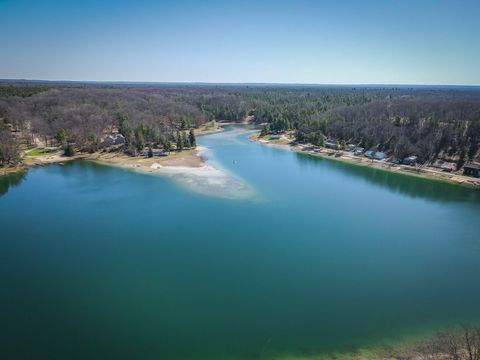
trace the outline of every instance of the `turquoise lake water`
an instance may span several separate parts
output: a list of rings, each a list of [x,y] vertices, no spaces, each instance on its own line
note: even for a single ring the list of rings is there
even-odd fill
[[[291,354],[306,357],[321,353],[340,352],[416,337],[447,325],[480,321],[480,191],[304,155],[248,141],[247,132],[231,128],[228,132],[200,137],[199,142],[210,149],[206,154],[214,165],[227,171],[252,190],[248,197],[229,198],[190,191],[188,186],[169,177],[152,176],[82,161],[33,169],[23,176],[0,178],[0,349],[1,359],[277,359]]]

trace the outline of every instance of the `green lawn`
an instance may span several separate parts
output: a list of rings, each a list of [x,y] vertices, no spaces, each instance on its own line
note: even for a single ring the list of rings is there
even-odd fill
[[[46,155],[50,153],[51,151],[47,149],[41,148],[36,148],[26,152],[26,155],[29,156],[37,156]]]

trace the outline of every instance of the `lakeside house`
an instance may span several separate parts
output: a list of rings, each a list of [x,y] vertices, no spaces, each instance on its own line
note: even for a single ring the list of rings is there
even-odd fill
[[[354,155],[357,155],[358,156],[363,154],[364,152],[364,148],[362,147],[356,147],[355,152],[354,150]]]
[[[372,150],[368,150],[363,154],[368,158],[373,158],[374,154],[374,151]]]
[[[324,143],[324,146],[327,148],[333,149],[337,149],[337,144],[334,142],[330,140]]]
[[[116,134],[114,135],[109,135],[105,136],[101,144],[101,147],[106,148],[115,145],[122,145],[126,143],[125,137],[121,134]]]
[[[374,155],[375,159],[380,160],[381,160],[385,159],[386,155],[384,152],[377,151]]]
[[[418,158],[417,156],[410,156],[403,159],[403,164],[408,165],[414,166],[417,162]]]
[[[101,144],[102,147],[108,147],[113,146],[115,142],[115,138],[111,135],[107,135],[103,140]]]
[[[478,164],[472,163],[468,163],[464,165],[463,170],[464,175],[468,176],[479,177],[480,175],[480,165]]]
[[[345,147],[345,151],[352,152],[356,149],[356,146],[353,144],[347,144]]]
[[[114,138],[114,144],[117,145],[122,145],[126,143],[125,137],[121,134],[117,134]]]
[[[279,140],[281,139],[281,135],[276,134],[272,134],[270,135],[269,136],[269,140]]]
[[[152,148],[151,151],[152,156],[168,156],[170,152],[164,149]],[[150,156],[149,155],[149,149],[145,149],[142,154],[146,157]]]
[[[456,170],[456,163],[452,162],[445,161],[438,159],[430,166],[437,168],[445,172],[452,172]]]

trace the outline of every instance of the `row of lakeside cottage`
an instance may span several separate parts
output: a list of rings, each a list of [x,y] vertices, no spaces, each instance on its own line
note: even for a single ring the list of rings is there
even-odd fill
[[[352,144],[347,144],[344,148],[345,151],[350,152],[357,156],[364,156],[371,159],[382,160],[386,160],[386,155],[383,151],[366,150],[362,147]],[[437,160],[432,164],[430,166],[441,170],[445,172],[451,172],[455,171],[457,166],[456,163],[441,160]],[[463,167],[463,173],[467,176],[480,177],[480,165],[475,163],[470,162],[465,164]],[[401,164],[413,166],[417,164],[418,160],[417,156],[412,155],[404,158],[404,160],[392,158],[390,161],[395,164]],[[338,143],[328,139],[324,144],[325,147],[331,149],[338,150]]]
[[[382,152],[383,151],[366,150],[362,147],[352,144],[347,144],[344,149],[345,151],[354,153],[354,155],[359,156],[363,155],[366,157],[371,159],[382,160],[386,159],[386,153]],[[418,158],[415,156],[410,156],[403,159],[403,161],[395,160],[391,161],[398,164],[401,163],[409,165],[415,165]],[[338,149],[338,144],[335,142],[327,140],[324,144],[326,148],[334,149]]]

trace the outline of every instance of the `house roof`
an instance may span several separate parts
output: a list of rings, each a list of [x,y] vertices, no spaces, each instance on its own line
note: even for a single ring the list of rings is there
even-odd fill
[[[480,165],[478,164],[470,163],[468,163],[464,165],[464,168],[474,169],[476,170],[480,170]]]

